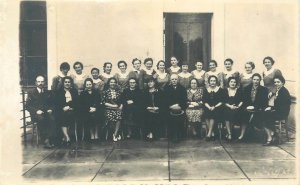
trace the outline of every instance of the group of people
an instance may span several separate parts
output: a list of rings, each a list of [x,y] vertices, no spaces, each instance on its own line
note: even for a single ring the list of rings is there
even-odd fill
[[[288,90],[284,87],[285,81],[280,70],[273,67],[275,61],[270,57],[264,57],[263,62],[266,68],[262,75],[254,72],[255,64],[251,62],[247,62],[243,73],[233,70],[233,60],[228,58],[224,61],[225,71],[217,71],[217,63],[214,59],[209,62],[209,71],[203,71],[203,64],[200,60],[195,63],[195,70],[189,72],[189,66],[184,60],[179,67],[179,62],[175,56],[170,58],[171,67],[166,68],[166,63],[162,60],[158,61],[155,69],[153,69],[153,58],[145,58],[144,63],[145,68],[141,69],[142,61],[136,58],[132,60],[133,70],[128,72],[126,61],[118,61],[119,72],[115,74],[111,73],[113,65],[109,62],[104,63],[102,74],[98,68],[92,68],[90,75],[83,73],[83,63],[75,62],[73,66],[76,73],[69,75],[70,66],[66,61],[60,65],[61,74],[53,78],[51,91],[45,90],[45,77],[38,75],[36,79],[36,88],[28,93],[27,106],[33,120],[38,123],[38,129],[46,148],[50,148],[62,141],[65,145],[70,145],[72,141],[95,141],[101,138],[110,139],[114,141],[140,136],[148,140],[164,137],[170,138],[174,143],[187,136],[196,137],[200,135],[203,122],[206,126],[206,141],[214,140],[217,134],[216,127],[218,123],[223,123],[226,127],[226,140],[233,141],[232,132],[233,125],[240,125],[241,130],[237,141],[241,142],[245,140],[246,127],[254,127],[265,130],[267,137],[264,146],[276,144],[275,120],[286,120],[290,110],[291,98]]]

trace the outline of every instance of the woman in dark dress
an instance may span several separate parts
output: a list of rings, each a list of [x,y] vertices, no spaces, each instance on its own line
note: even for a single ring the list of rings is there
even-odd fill
[[[63,88],[58,91],[56,95],[56,99],[55,102],[56,106],[57,120],[59,123],[61,127],[64,138],[63,137],[63,142],[68,144],[66,145],[70,145],[71,141],[70,139],[69,132],[70,127],[74,128],[75,120],[76,113],[78,113],[77,106],[78,108],[78,94],[77,90],[73,89],[73,80],[71,77],[67,76],[63,78],[62,77]]]
[[[205,106],[205,115],[207,127],[208,129],[206,139],[207,141],[214,140],[215,135],[213,129],[214,131],[214,126],[216,122],[222,121],[222,107],[224,99],[224,91],[218,85],[217,87],[218,82],[218,78],[214,75],[212,75],[208,77],[208,81],[209,87],[204,90],[203,98],[203,102]]]
[[[105,107],[105,109],[106,123],[109,128],[113,126],[114,131],[113,136],[113,141],[117,141],[122,139],[120,133],[119,135],[119,130],[122,118],[122,112],[123,106],[121,100],[121,93],[119,89],[117,87],[117,80],[113,77],[109,78],[106,84],[105,90],[104,90],[102,102]]]
[[[265,109],[266,113],[267,119],[264,126],[267,136],[267,142],[263,145],[266,146],[274,144],[274,140],[275,126],[275,121],[279,121],[286,120],[290,112],[291,98],[289,91],[284,87],[285,81],[284,77],[280,76],[275,76],[274,78],[274,82],[276,89],[275,95],[274,106],[272,107],[268,107]]]
[[[86,135],[91,135],[89,136],[91,137],[87,140],[91,139],[93,141],[99,139],[98,132],[99,127],[100,123],[100,119],[101,115],[100,116],[101,100],[100,94],[93,86],[93,81],[91,78],[87,78],[84,82],[84,84],[85,90],[81,93],[80,98],[80,107],[82,115],[82,118],[84,122],[84,127],[85,133],[86,133],[90,132],[91,133]],[[89,137],[85,136],[86,140]]]
[[[129,87],[124,90],[122,94],[122,101],[124,106],[123,111],[124,125],[127,132],[127,139],[131,138],[132,134],[133,133],[137,133],[137,128],[140,128],[140,124],[142,116],[142,93],[138,86],[138,82],[136,78],[132,77],[128,80]]]
[[[226,126],[227,132],[226,138],[230,141],[232,140],[232,132],[231,130],[233,123],[239,123],[239,117],[241,112],[241,108],[243,104],[242,98],[243,100],[242,92],[241,88],[238,88],[237,85],[237,79],[234,77],[230,77],[228,78],[227,87],[229,87],[225,89],[225,96],[224,105],[225,103],[223,115]]]
[[[160,127],[161,121],[161,117],[163,110],[163,95],[161,90],[156,87],[156,82],[154,78],[148,78],[146,81],[147,85],[145,90],[143,99],[144,103],[145,117],[144,121],[145,123],[145,127],[146,139],[152,140],[156,137],[158,136],[158,128]]]

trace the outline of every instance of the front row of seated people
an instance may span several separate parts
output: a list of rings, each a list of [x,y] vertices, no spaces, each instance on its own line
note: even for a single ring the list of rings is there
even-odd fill
[[[216,128],[218,123],[223,123],[226,127],[226,140],[232,141],[232,125],[240,125],[241,130],[237,141],[245,141],[246,130],[248,126],[264,129],[267,136],[264,146],[276,144],[275,120],[286,120],[290,110],[291,98],[288,90],[284,87],[285,81],[282,75],[274,76],[273,81],[275,89],[274,104],[269,107],[269,92],[267,88],[260,85],[262,78],[260,74],[256,73],[252,75],[250,84],[244,88],[238,87],[238,79],[234,77],[229,77],[226,84],[227,88],[220,88],[217,75],[210,75],[207,80],[207,87],[200,86],[197,78],[190,78],[187,89],[180,85],[178,74],[170,74],[170,81],[161,89],[158,85],[158,80],[152,76],[144,80],[144,90],[138,89],[139,79],[133,76],[128,79],[128,88],[121,89],[116,78],[112,76],[108,77],[105,84],[101,84],[104,90],[100,93],[95,87],[95,83],[92,78],[85,78],[81,87],[74,87],[74,79],[82,81],[82,72],[75,77],[65,76],[57,81],[61,87],[54,91],[48,91],[45,87],[45,78],[39,74],[36,79],[36,88],[28,93],[27,106],[33,121],[37,122],[41,138],[47,149],[61,143],[68,145],[73,141],[79,141],[84,140],[95,141],[101,138],[111,139],[115,141],[136,136],[141,132],[143,138],[150,140],[167,136],[174,142],[186,136],[187,132],[194,136],[199,136],[202,128],[202,123],[206,123],[206,141],[214,140],[217,134]],[[111,134],[104,131],[111,130]]]

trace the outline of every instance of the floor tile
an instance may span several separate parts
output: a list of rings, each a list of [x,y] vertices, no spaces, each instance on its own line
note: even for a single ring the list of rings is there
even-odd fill
[[[56,180],[73,181],[82,181],[89,182],[95,175],[100,168],[102,164],[100,163],[96,163],[98,164],[40,164],[35,167],[25,174],[24,177],[27,181],[38,181],[42,180],[49,181],[53,180],[58,181]]]
[[[95,163],[104,162],[107,156],[111,151],[111,149],[104,149],[102,150],[74,150],[76,151],[70,150],[58,150],[56,151],[44,160],[42,163],[92,163],[90,162]]]
[[[293,157],[284,151],[277,147],[262,147],[258,148],[227,148],[228,153],[229,152],[233,159],[238,160],[263,160],[272,159],[274,160],[279,159],[277,160],[286,159],[294,159]]]
[[[194,140],[184,140],[177,143],[172,143],[171,141],[169,145],[171,149],[172,148],[201,148],[212,147],[216,147],[221,146],[218,140],[214,141],[208,141],[210,142],[203,140],[205,139],[198,139]]]
[[[288,152],[294,156],[296,156],[296,148],[295,147],[285,146],[280,146],[282,149]]]
[[[202,161],[211,160],[226,161],[231,160],[231,159],[224,149],[222,148],[224,147],[218,146],[220,147],[216,147],[200,148],[202,147],[197,148],[193,148],[175,149],[170,149],[170,160],[173,161]]]
[[[245,143],[247,142],[238,143],[240,142],[231,141],[233,142],[222,141],[222,145],[227,148],[260,148],[262,147],[262,143],[253,142]]]
[[[249,177],[251,179],[260,178],[264,179],[269,178],[267,179],[276,178],[295,178],[296,176],[295,169],[296,171],[295,164],[296,166],[295,160],[285,160],[281,161],[277,160],[265,160],[263,161],[237,161],[237,162],[243,170]]]
[[[166,162],[130,162],[128,163],[105,163],[103,167],[100,171],[96,177],[93,182],[102,181],[114,181],[118,180],[125,181],[123,180],[129,181],[136,180],[134,181],[145,180],[167,180],[168,178],[168,163]]]
[[[151,142],[144,141],[140,140],[124,140],[122,141],[118,141],[120,142],[113,143],[114,148],[117,149],[131,149],[148,148],[167,148],[168,146],[168,141],[166,140],[162,141],[158,140]]]
[[[49,150],[50,149],[45,149],[42,147],[26,147],[24,148],[23,149],[23,154],[22,152],[23,158],[23,164],[34,164],[41,161],[42,160],[56,150],[53,149]]]
[[[186,161],[184,162],[171,162],[170,167],[171,167],[170,172],[171,170],[171,179],[174,180],[185,180],[200,179],[198,180],[207,179],[213,180],[224,179],[246,179],[246,178],[240,170],[235,164],[233,161]]]
[[[96,150],[111,149],[113,148],[113,142],[109,142],[110,141],[106,142],[102,142],[92,143],[83,142],[85,143],[80,143],[74,146],[76,148],[79,150]]]
[[[163,148],[159,149],[155,148],[150,148],[140,149],[141,148],[132,150],[126,149],[114,149],[114,150],[110,156],[108,157],[107,161],[112,162],[122,162],[129,161],[127,162],[136,161],[168,161],[168,152],[167,148]]]

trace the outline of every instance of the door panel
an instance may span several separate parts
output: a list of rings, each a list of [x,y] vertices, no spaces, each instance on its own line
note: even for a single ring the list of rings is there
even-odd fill
[[[165,25],[165,31],[164,29],[165,37],[165,61],[167,61],[167,66],[170,66],[170,57],[174,55],[180,61],[187,61],[189,64],[189,70],[191,71],[195,68],[194,66],[195,62],[201,60],[204,64],[204,69],[207,69],[207,64],[210,60],[211,54],[210,44],[210,40],[211,20],[212,14],[206,13],[193,14],[177,13],[164,13]]]

